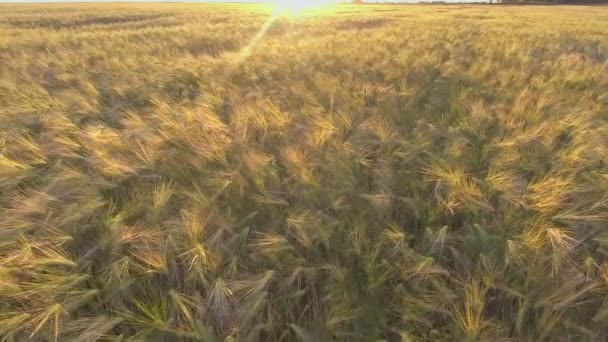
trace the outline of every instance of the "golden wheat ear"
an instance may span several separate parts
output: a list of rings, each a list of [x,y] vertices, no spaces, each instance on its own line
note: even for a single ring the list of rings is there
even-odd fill
[[[32,338],[38,334],[42,334],[48,336],[52,340],[56,342],[59,341],[59,337],[61,333],[61,323],[62,317],[65,313],[61,304],[53,304],[35,316],[33,316],[29,323],[32,325],[33,329],[32,333],[28,337]],[[44,327],[48,327],[48,335],[42,330]]]
[[[0,315],[0,336],[3,336],[7,338],[15,338],[21,331],[25,329],[26,324],[31,321],[31,314],[23,312],[15,311],[8,311],[8,310]]]
[[[224,280],[219,276],[215,281],[208,297],[208,303],[213,320],[220,331],[227,331],[232,328],[235,322],[233,322],[235,312],[234,306],[236,301],[233,291],[229,288]]]
[[[464,289],[463,288],[464,295],[461,303],[453,308],[454,319],[466,338],[470,340],[474,340],[478,338],[489,324],[485,318],[485,300],[486,290],[479,282],[466,283]]]
[[[122,322],[124,319],[110,316],[102,315],[102,316],[82,318],[72,321],[64,322],[64,335],[63,340],[71,342],[81,342],[101,340],[112,340],[113,336],[108,333]]]

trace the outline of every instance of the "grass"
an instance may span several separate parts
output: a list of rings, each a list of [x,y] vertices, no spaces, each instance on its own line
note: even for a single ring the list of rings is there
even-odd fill
[[[269,5],[173,4],[4,4],[0,6],[0,341],[602,341],[608,332],[608,85],[608,7],[431,6],[341,5],[296,17],[272,17]]]

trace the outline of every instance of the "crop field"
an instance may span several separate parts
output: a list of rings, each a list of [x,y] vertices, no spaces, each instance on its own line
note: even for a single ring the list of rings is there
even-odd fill
[[[288,12],[275,10],[267,4],[4,4],[0,6],[0,341],[235,341],[606,341],[608,329],[608,6],[335,5]]]

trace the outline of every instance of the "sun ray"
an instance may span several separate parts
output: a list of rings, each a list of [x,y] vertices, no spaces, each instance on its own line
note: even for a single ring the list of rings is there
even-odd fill
[[[266,21],[259,30],[256,34],[244,48],[239,52],[240,59],[244,59],[250,56],[253,48],[266,34],[270,28],[276,21],[281,15],[275,11]]]

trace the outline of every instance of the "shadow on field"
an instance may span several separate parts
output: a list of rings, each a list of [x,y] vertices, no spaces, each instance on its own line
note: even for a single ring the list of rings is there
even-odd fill
[[[336,24],[335,26],[337,30],[342,30],[363,29],[371,29],[375,28],[382,27],[394,21],[394,19],[384,18],[375,18],[373,19],[353,20],[351,19],[345,20]]]
[[[18,28],[35,28],[58,29],[76,28],[78,27],[94,25],[108,25],[126,23],[163,18],[169,16],[164,14],[160,15],[139,15],[117,16],[106,16],[94,17],[83,19],[76,19],[68,21],[63,18],[42,18],[34,20],[29,19],[11,19],[7,20],[7,23],[12,26]]]

